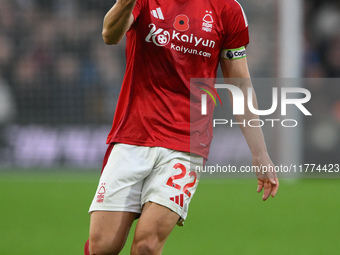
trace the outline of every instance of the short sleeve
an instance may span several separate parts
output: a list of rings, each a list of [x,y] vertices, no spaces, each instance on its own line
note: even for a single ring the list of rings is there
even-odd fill
[[[248,21],[244,11],[242,7],[236,0],[232,0],[226,8],[225,13],[225,17],[223,17],[223,21],[225,33],[224,41],[221,49],[236,49],[249,44],[249,38]]]
[[[143,8],[143,3],[144,5],[145,0],[137,0],[136,2],[132,13],[134,17],[135,22],[136,21],[141,12]]]

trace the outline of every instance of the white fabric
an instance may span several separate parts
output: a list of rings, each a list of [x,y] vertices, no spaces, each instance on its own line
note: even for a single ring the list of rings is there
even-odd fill
[[[203,157],[160,147],[147,147],[124,144],[115,144],[109,157],[99,182],[98,188],[90,208],[90,212],[97,211],[126,211],[130,212],[141,213],[143,204],[150,201],[165,206],[178,214],[181,218],[181,222],[186,218],[189,204],[197,188],[200,172],[195,171],[203,165]],[[183,191],[184,187],[189,187],[185,194]]]

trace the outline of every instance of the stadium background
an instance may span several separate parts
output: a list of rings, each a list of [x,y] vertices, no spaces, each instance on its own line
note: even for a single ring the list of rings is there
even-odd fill
[[[106,148],[105,139],[110,127],[125,67],[124,43],[114,46],[106,46],[101,39],[102,19],[114,1],[76,0],[0,0],[0,237],[0,254],[82,254],[82,246],[87,237],[89,217],[87,211],[97,184],[103,154]],[[316,179],[282,180],[281,189],[276,199],[263,203],[255,191],[256,187],[255,180],[248,180],[207,178],[202,180],[197,195],[192,204],[186,228],[176,228],[163,254],[259,254],[267,249],[278,254],[337,254],[340,246],[337,240],[340,225],[338,220],[340,191],[338,179]],[[338,1],[305,0],[303,9],[304,21],[303,78],[340,78],[340,5]],[[322,118],[306,119],[303,134],[300,138],[303,145],[303,162],[339,163],[340,143],[340,89],[330,89],[325,85],[316,85],[310,88],[313,95],[323,95],[310,104],[314,111],[319,111]],[[278,77],[278,49],[280,45],[278,34],[278,0],[246,1],[242,2],[250,23],[251,43],[247,51],[252,77]],[[122,254],[128,254],[127,248]]]

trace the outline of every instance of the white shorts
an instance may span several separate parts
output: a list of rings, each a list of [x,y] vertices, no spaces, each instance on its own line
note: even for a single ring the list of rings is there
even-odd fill
[[[177,213],[180,217],[179,226],[185,220],[188,212],[189,204],[196,190],[200,176],[200,172],[196,169],[200,169],[203,164],[203,157],[184,152],[177,151],[160,147],[147,147],[124,144],[115,144],[111,152],[108,156],[107,162],[104,167],[95,196],[88,212],[99,211],[123,211],[141,213],[143,204],[147,202],[153,202],[166,207]]]

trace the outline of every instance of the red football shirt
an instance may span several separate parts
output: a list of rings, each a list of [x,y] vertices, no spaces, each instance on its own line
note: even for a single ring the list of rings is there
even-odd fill
[[[201,135],[195,136],[205,140],[204,144],[200,141],[195,142],[190,145],[190,86],[190,78],[215,78],[222,49],[235,49],[249,44],[248,25],[242,8],[236,0],[137,0],[133,13],[135,21],[127,33],[126,52],[127,66],[111,130],[106,143],[123,143],[151,147],[158,146],[176,150],[195,153],[207,158],[212,137],[211,116],[200,126],[206,130],[195,130]],[[200,111],[199,105],[196,111]]]

